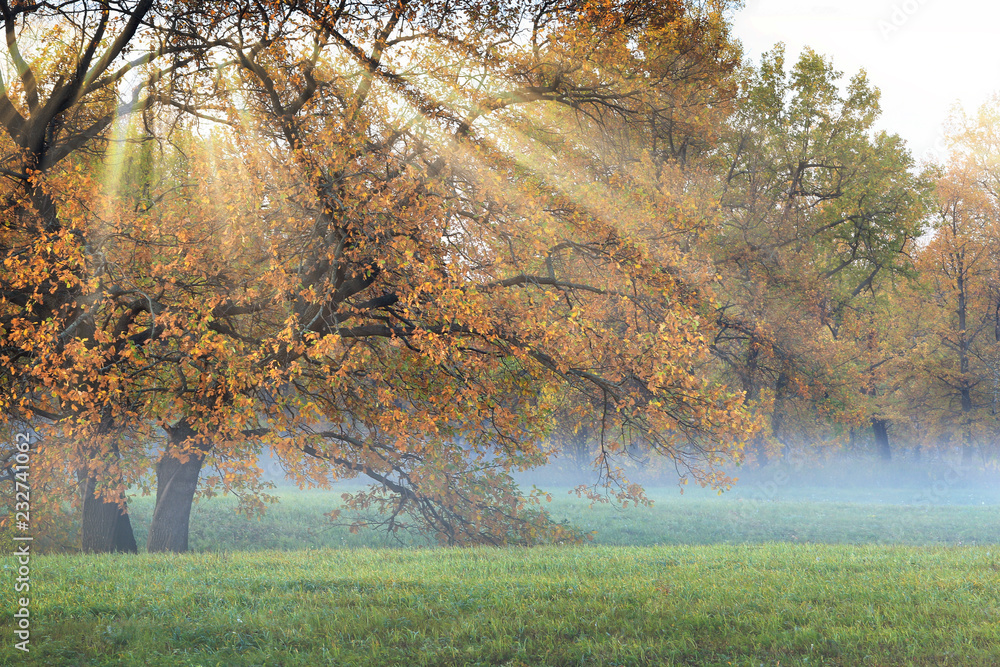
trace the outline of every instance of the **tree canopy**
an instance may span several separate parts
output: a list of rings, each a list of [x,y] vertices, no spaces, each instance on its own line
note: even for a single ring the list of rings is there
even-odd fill
[[[730,100],[736,53],[718,8],[669,3],[458,3],[275,3],[268,5],[141,2],[129,7],[100,3],[3,7],[9,51],[18,73],[5,84],[6,176],[4,307],[5,413],[37,431],[44,476],[57,503],[81,480],[84,550],[135,549],[124,507],[124,489],[156,477],[157,503],[149,549],[185,549],[189,506],[205,462],[217,469],[203,484],[246,493],[252,505],[261,489],[253,461],[266,445],[305,483],[363,474],[377,483],[350,505],[385,509],[390,530],[413,525],[448,542],[532,541],[560,531],[517,490],[508,472],[545,461],[544,437],[556,425],[601,421],[598,467],[624,498],[640,499],[642,492],[622,479],[614,459],[635,442],[676,459],[700,477],[738,448],[752,425],[742,409],[742,396],[699,370],[711,363],[705,331],[712,326],[705,298],[688,285],[701,269],[682,248],[699,229],[699,211],[669,187],[680,177],[663,167],[707,140],[697,106],[709,110]],[[39,46],[64,42],[61,53]]]

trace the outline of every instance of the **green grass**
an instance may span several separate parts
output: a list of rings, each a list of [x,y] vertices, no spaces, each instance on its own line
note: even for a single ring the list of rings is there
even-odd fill
[[[1000,513],[990,492],[953,485],[933,495],[944,504],[929,504],[911,489],[887,486],[798,488],[786,482],[764,501],[751,484],[721,497],[698,488],[679,496],[676,487],[652,491],[653,508],[592,506],[558,489],[547,510],[594,534],[594,545],[529,549],[440,549],[386,547],[397,544],[384,535],[329,526],[322,514],[339,505],[339,492],[282,490],[282,501],[257,520],[238,515],[232,498],[216,498],[197,504],[192,517],[191,554],[122,556],[36,555],[31,558],[32,653],[26,655],[12,647],[13,576],[0,585],[0,665],[79,666],[506,665],[512,666],[741,665],[993,665],[1000,654]],[[144,546],[153,499],[139,497],[130,505],[139,543]],[[1,567],[13,574],[14,560],[5,556]]]
[[[32,559],[32,652],[26,657],[5,641],[0,650],[0,664],[161,666],[324,665],[602,665],[994,665],[1000,643],[1000,579],[996,547],[938,548],[769,544],[678,547],[549,547],[534,549],[317,550],[277,552],[120,556],[45,556]],[[10,586],[0,591],[5,610],[12,606]]]

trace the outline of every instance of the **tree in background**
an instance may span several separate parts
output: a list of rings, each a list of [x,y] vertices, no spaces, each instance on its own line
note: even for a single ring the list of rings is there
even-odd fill
[[[873,373],[883,364],[875,342],[882,333],[868,314],[884,298],[883,287],[892,285],[893,276],[910,272],[910,255],[919,236],[928,201],[928,184],[911,173],[914,164],[899,137],[872,129],[879,112],[878,93],[859,72],[841,94],[840,75],[825,58],[807,50],[788,72],[780,44],[748,76],[732,128],[716,158],[722,179],[721,204],[724,212],[713,240],[713,254],[721,281],[718,289],[720,325],[714,347],[767,426],[754,445],[760,461],[789,445],[797,434],[807,441],[829,439],[831,421],[859,425],[866,420],[873,428],[885,458],[888,454],[886,415],[870,401],[884,389]]]
[[[1000,155],[997,151],[998,108],[995,101],[984,106],[974,118],[959,113],[951,125],[952,153],[950,163],[937,184],[939,210],[932,236],[919,253],[920,284],[916,292],[903,296],[912,307],[910,330],[915,344],[908,360],[910,410],[923,412],[928,418],[926,445],[961,448],[963,465],[990,459],[995,455],[990,445],[997,435],[998,369],[1000,362],[1000,293],[997,279],[1000,263],[996,250],[1000,241],[998,187],[1000,172]]]

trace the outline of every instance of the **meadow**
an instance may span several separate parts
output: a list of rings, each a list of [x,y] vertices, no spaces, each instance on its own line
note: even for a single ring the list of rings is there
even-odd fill
[[[0,619],[5,629],[0,664],[125,666],[374,665],[608,666],[677,665],[990,665],[1000,657],[1000,519],[995,490],[950,486],[928,503],[910,489],[889,487],[794,489],[786,485],[772,500],[760,498],[764,485],[721,496],[697,490],[680,496],[674,487],[655,491],[653,508],[590,507],[562,491],[548,507],[552,515],[593,533],[593,542],[583,546],[453,549],[421,546],[417,538],[401,545],[380,535],[327,526],[321,515],[337,503],[337,492],[282,490],[283,502],[258,520],[240,517],[231,498],[216,498],[199,503],[192,518],[192,554],[122,556],[45,555],[32,558],[32,651],[27,655],[12,648],[9,610]],[[132,511],[141,545],[151,509],[149,499],[137,498]],[[3,609],[13,609],[13,585],[0,588]]]

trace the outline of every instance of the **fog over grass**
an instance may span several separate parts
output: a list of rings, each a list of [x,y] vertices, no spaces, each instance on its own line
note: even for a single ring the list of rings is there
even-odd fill
[[[588,543],[623,546],[789,543],[910,545],[917,546],[1000,544],[1000,476],[995,472],[967,469],[943,459],[879,461],[864,457],[842,457],[819,463],[788,458],[762,466],[735,467],[728,472],[739,479],[731,489],[722,492],[693,483],[681,485],[677,476],[636,469],[634,477],[645,485],[652,507],[622,506],[613,502],[593,504],[573,493],[574,486],[595,483],[597,473],[561,462],[519,475],[525,491],[534,486],[551,493],[552,500],[541,505],[556,521],[564,521],[588,536]],[[341,494],[363,488],[363,478],[345,481],[328,490],[300,490],[284,480],[278,468],[265,460],[264,467],[282,501],[268,507],[263,517],[248,518],[237,512],[237,499],[231,496],[203,499],[196,504],[191,519],[191,548],[196,551],[211,551],[350,547],[428,547],[436,544],[425,536],[402,534],[392,536],[371,529],[352,534],[346,525],[333,525],[324,514],[343,505]],[[153,497],[138,497],[129,505],[139,544],[143,544],[153,509]]]

